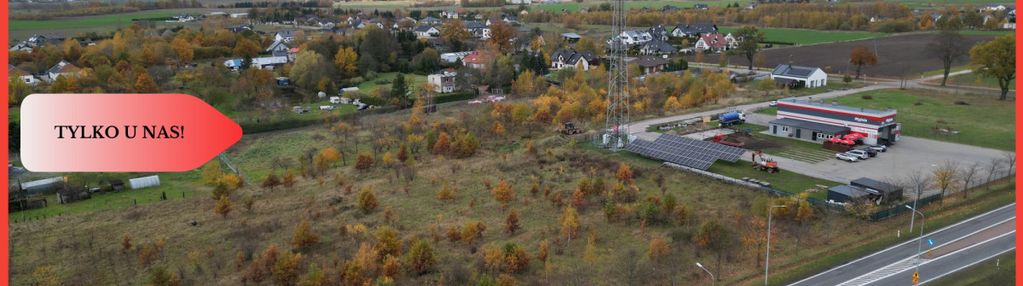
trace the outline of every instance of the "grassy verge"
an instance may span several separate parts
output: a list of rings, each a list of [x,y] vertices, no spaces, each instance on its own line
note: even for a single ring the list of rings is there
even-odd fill
[[[874,90],[833,99],[844,105],[882,110],[892,108],[898,109],[897,119],[902,125],[902,134],[904,135],[1005,150],[1013,150],[1015,139],[1015,109],[1013,105],[999,100],[993,96],[963,95],[918,91],[894,90]],[[956,135],[947,135],[934,131],[936,127],[951,128],[960,132]],[[969,105],[956,104],[957,100]],[[864,99],[868,95],[872,99]]]
[[[873,232],[877,235],[862,235],[860,240],[852,245],[835,244],[831,249],[820,248],[816,254],[809,254],[788,265],[779,265],[771,268],[778,270],[772,275],[769,285],[781,285],[791,283],[798,280],[899,243],[913,239],[912,235],[899,238],[892,234],[895,230],[906,226],[910,217],[906,215],[902,215],[880,222],[876,222]],[[1006,205],[1015,201],[1014,193],[1015,181],[1002,181],[994,183],[990,191],[983,190],[984,186],[978,187],[969,198],[951,197],[947,199],[944,208],[935,203],[922,209],[928,214],[927,228],[936,230],[969,218]]]
[[[947,276],[928,284],[934,286],[956,286],[979,285],[1015,285],[1015,251],[1011,251]]]
[[[997,78],[979,76],[978,74],[972,73],[968,73],[966,74],[962,74],[949,77],[947,84],[950,85],[973,86],[978,87],[996,89],[1000,89]],[[1014,90],[1015,81],[1010,81],[1010,90]],[[940,84],[941,80],[938,79],[932,82]]]

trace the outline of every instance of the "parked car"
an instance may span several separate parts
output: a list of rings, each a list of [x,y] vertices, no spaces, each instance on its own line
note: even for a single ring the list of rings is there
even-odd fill
[[[773,100],[769,102],[769,107],[776,107],[778,103],[777,100]]]
[[[857,149],[866,152],[869,156],[870,157],[876,157],[878,153],[878,151],[871,149],[868,147],[862,147]]]
[[[856,162],[859,160],[858,156],[846,153],[837,153],[836,156],[837,159],[849,162]]]
[[[858,157],[857,158],[861,160],[866,160],[870,158],[870,156],[866,151],[860,150],[850,150],[845,153]]]
[[[887,150],[887,146],[885,145],[869,145],[871,146],[867,147],[868,149],[873,150],[879,152],[886,152]]]

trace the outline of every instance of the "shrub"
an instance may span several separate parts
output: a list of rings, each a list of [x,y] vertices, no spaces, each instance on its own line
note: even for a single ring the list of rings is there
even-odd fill
[[[292,240],[292,246],[296,249],[305,249],[319,241],[319,237],[312,231],[311,222],[307,219],[301,222],[296,228]]]
[[[375,210],[378,206],[378,202],[376,197],[371,189],[367,188],[360,192],[357,199],[358,207],[362,212],[367,214]]]
[[[436,260],[432,248],[428,242],[424,240],[417,240],[413,245],[408,254],[408,265],[411,272],[417,275],[421,275],[432,271],[436,264]]]
[[[357,160],[355,167],[358,170],[364,170],[368,169],[372,167],[374,163],[374,159],[372,155],[373,154],[366,153],[362,153],[358,155]]]

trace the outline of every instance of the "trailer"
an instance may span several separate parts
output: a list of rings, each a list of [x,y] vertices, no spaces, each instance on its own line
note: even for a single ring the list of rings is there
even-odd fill
[[[718,117],[719,122],[721,127],[736,125],[744,123],[746,116],[742,112],[736,111],[730,111],[732,112],[727,112],[720,115]]]

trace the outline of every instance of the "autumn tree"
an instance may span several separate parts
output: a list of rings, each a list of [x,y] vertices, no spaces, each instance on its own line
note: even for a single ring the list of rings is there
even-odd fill
[[[329,78],[330,73],[333,67],[327,62],[321,54],[308,50],[303,50],[297,56],[289,74],[296,85],[303,88],[312,90],[317,88],[321,79]]]
[[[366,153],[360,153],[357,158],[355,168],[358,170],[366,170],[372,167],[374,163],[374,159],[372,154]]]
[[[748,60],[748,69],[752,71],[756,56],[760,48],[759,44],[765,39],[764,31],[760,31],[754,26],[744,26],[736,31],[735,36],[738,41],[738,44],[736,50]]]
[[[932,175],[935,185],[940,191],[942,203],[948,189],[954,188],[958,180],[958,165],[952,161],[948,161],[934,170]]]
[[[720,273],[720,268],[723,256],[726,251],[732,244],[732,234],[728,229],[715,220],[708,220],[701,225],[696,233],[693,237],[694,241],[699,247],[713,251],[717,254],[717,266],[715,272]]]
[[[516,231],[520,229],[518,214],[518,210],[512,209],[509,213],[505,220],[505,232],[511,235],[514,235]]]
[[[245,38],[240,38],[236,43],[233,51],[235,55],[242,57],[252,58],[257,56],[261,50],[260,45],[256,42],[252,40]]]
[[[549,251],[550,245],[549,241],[545,239],[545,240],[540,241],[538,248],[537,256],[537,260],[546,263],[549,255]]]
[[[432,153],[439,155],[445,154],[448,152],[450,143],[450,137],[447,133],[442,131],[437,137],[437,141],[433,144],[432,149]]]
[[[160,92],[156,84],[145,69],[139,69],[139,71],[136,71],[137,75],[136,80],[134,87],[135,92],[140,93],[155,93]]]
[[[647,254],[651,261],[657,262],[663,257],[670,251],[670,247],[668,242],[664,237],[658,236],[650,240],[648,249]]]
[[[562,235],[566,237],[569,241],[577,236],[580,225],[578,215],[576,209],[571,207],[566,207],[563,211],[561,217],[559,221],[560,222]]]
[[[928,53],[937,58],[942,62],[943,70],[943,77],[941,82],[941,86],[945,86],[947,82],[953,63],[965,56],[969,52],[969,47],[964,38],[957,30],[942,30],[934,37],[927,47]]]
[[[624,183],[627,183],[632,182],[633,178],[633,173],[630,166],[624,163],[620,163],[617,170],[616,174],[616,178],[620,181]]]
[[[514,243],[507,243],[504,248],[504,271],[511,273],[520,273],[528,269],[529,261],[529,256],[522,247]]]
[[[767,242],[765,233],[767,229],[766,221],[764,218],[757,216],[753,216],[746,220],[744,226],[745,227],[740,239],[747,253],[753,254],[757,267],[761,267],[761,254],[764,249]]]
[[[299,223],[294,232],[291,243],[294,248],[299,250],[306,249],[319,241],[319,236],[313,232],[310,221],[306,219]]]
[[[503,21],[493,21],[490,26],[491,34],[487,42],[498,47],[499,51],[503,53],[507,53],[512,51],[512,47],[513,41],[516,37],[515,29],[507,23]]]
[[[225,218],[231,212],[232,208],[232,203],[227,195],[222,195],[217,201],[215,207],[215,212]]]
[[[446,42],[453,45],[460,46],[462,42],[471,38],[472,36],[469,32],[465,27],[463,22],[458,19],[447,21],[446,20],[440,29],[440,34],[442,39]]]
[[[371,189],[367,187],[362,190],[358,195],[357,200],[358,207],[362,212],[367,214],[375,210],[378,206],[378,202],[376,197]]]
[[[853,48],[850,57],[850,63],[856,67],[856,73],[855,78],[859,80],[862,74],[862,69],[864,65],[873,65],[877,64],[877,59],[875,54],[865,46],[860,45]]]
[[[437,262],[433,250],[428,241],[420,239],[414,242],[407,256],[407,264],[409,267],[410,272],[416,275],[423,275],[433,270]]]
[[[358,56],[356,52],[353,48],[349,47],[338,49],[337,53],[335,54],[333,63],[336,65],[339,72],[343,78],[349,78],[358,75]]]
[[[509,203],[514,200],[515,195],[514,191],[510,185],[507,180],[501,179],[491,191],[496,201],[498,201],[502,206],[502,208],[507,208]]]
[[[191,44],[186,40],[180,37],[176,37],[171,43],[171,46],[177,56],[178,60],[183,63],[191,62],[194,57],[194,50]]]
[[[1014,35],[1005,35],[996,38],[990,41],[979,43],[969,50],[972,64],[979,66],[974,72],[985,77],[992,77],[997,79],[1001,91],[1000,100],[1006,100],[1009,89],[1011,84],[1015,78],[1015,39]]]
[[[303,260],[303,257],[301,253],[294,253],[288,252],[281,256],[274,265],[271,273],[274,281],[279,285],[291,285],[297,280],[299,273],[299,269]]]
[[[273,191],[273,188],[282,184],[281,180],[278,176],[272,173],[270,173],[262,183],[261,186],[265,188],[267,188]]]

